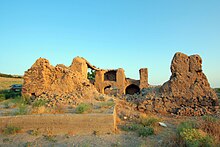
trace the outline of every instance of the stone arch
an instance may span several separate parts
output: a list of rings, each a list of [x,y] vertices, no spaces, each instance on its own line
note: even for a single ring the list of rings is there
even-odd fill
[[[111,93],[111,85],[109,85],[105,87],[104,90],[104,94],[108,94],[107,95]]]
[[[125,91],[127,95],[128,94],[133,95],[136,93],[139,93],[140,91],[140,90],[139,86],[135,85],[136,84],[132,84],[128,86],[127,86]]]

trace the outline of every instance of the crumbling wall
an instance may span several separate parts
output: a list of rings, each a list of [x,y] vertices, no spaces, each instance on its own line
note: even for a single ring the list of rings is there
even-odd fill
[[[36,97],[40,97],[51,98],[56,97],[72,99],[75,101],[85,98],[91,98],[96,96],[99,94],[94,86],[94,85],[91,84],[87,78],[87,67],[86,62],[78,57],[74,59],[70,67],[67,67],[63,65],[58,65],[55,67],[51,65],[47,59],[40,58],[33,64],[31,68],[26,71],[24,75],[24,82],[22,92],[25,95],[31,95]]]
[[[118,92],[120,94],[124,94],[125,80],[125,76],[124,71],[123,69],[120,69],[116,70],[102,70],[96,71],[95,82],[95,86],[96,88],[99,92],[104,94],[105,93],[105,89],[112,90],[116,90],[116,94]]]
[[[77,71],[80,75],[81,73],[82,78],[87,79],[88,66],[85,59],[80,57],[75,57],[77,58],[74,58],[70,67],[70,69],[73,71]]]
[[[154,95],[153,97],[149,95],[146,96],[147,98],[139,104],[138,109],[142,111],[153,111],[161,113],[172,113],[180,115],[197,116],[203,115],[215,112],[219,107],[218,98],[216,94],[212,88],[211,88],[207,78],[202,70],[202,60],[200,56],[196,55],[188,56],[179,52],[174,55],[171,65],[171,70],[172,74],[169,81],[163,84],[163,86],[159,90],[159,95]]]
[[[135,91],[135,93],[139,93],[141,88],[147,88],[148,86],[148,68],[142,69],[140,71],[141,80],[137,80],[126,78],[124,70],[121,68],[120,68],[116,70],[100,70],[96,71],[95,84],[96,89],[101,93],[106,94],[112,93],[112,92],[109,91],[114,91],[113,93],[116,93],[121,94],[119,95],[128,94],[134,94],[134,92],[126,92],[127,89],[130,89],[127,91]],[[133,90],[132,88],[133,86]]]
[[[147,88],[149,87],[148,82],[148,69],[147,68],[143,68],[139,70],[140,76],[140,89]]]

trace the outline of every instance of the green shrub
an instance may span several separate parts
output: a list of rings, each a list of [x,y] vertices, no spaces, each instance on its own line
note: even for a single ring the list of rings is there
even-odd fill
[[[0,102],[5,100],[5,95],[4,94],[0,94]]]
[[[3,132],[3,134],[8,135],[14,134],[19,132],[21,129],[21,128],[14,126],[8,126],[2,130]]]
[[[139,124],[133,124],[135,123],[121,126],[121,129],[124,131],[135,131],[141,128],[142,126],[143,128],[143,126]]]
[[[141,120],[141,124],[144,126],[155,126],[156,123],[160,121],[158,119],[153,117],[148,117],[150,118],[142,118]]]
[[[77,114],[81,114],[86,112],[90,110],[92,109],[90,108],[92,108],[90,104],[81,103],[81,104],[76,107],[76,112]]]
[[[191,121],[185,121],[187,122],[183,122],[177,127],[177,131],[180,138],[180,142],[182,140],[184,144],[184,146],[191,147],[198,147],[202,146],[209,147],[213,146],[213,144],[214,142],[212,137],[208,135],[204,136],[204,135],[202,136],[198,129],[197,130],[198,126],[195,122]],[[212,121],[214,120],[212,119],[211,119]],[[206,117],[205,119],[207,119]],[[208,119],[210,119],[209,117]]]
[[[187,129],[183,128],[183,129],[180,133],[180,135],[184,141],[185,141],[188,146],[199,146],[200,140],[202,138],[199,132],[197,131],[199,130],[193,129]]]
[[[193,121],[184,121],[186,122],[182,122],[178,125],[177,130],[177,131],[180,135],[180,131],[181,132],[185,129],[192,129],[197,128],[197,124]]]
[[[24,115],[28,114],[28,106],[26,104],[22,104],[20,105],[19,106],[18,111],[13,114],[15,115]]]
[[[54,138],[57,136],[51,135],[44,135],[45,140],[49,141],[50,142],[56,142],[58,141]]]
[[[28,104],[28,103],[25,98],[21,96],[18,96],[10,100],[10,102],[15,104],[18,105],[22,105],[23,104],[24,105]]]
[[[218,119],[214,117],[209,115],[206,115],[202,117],[204,121],[205,120],[207,122],[214,123],[218,121]]]
[[[48,101],[41,99],[39,99],[35,101],[34,102],[32,106],[33,107],[38,107],[45,106]]]
[[[38,128],[34,130],[30,130],[29,133],[30,135],[37,136],[40,134],[39,129],[40,128]]]
[[[212,137],[208,136],[209,135],[203,136],[201,135],[197,129],[183,129],[182,133],[181,131],[180,134],[181,138],[182,138],[186,145],[186,146],[193,147],[201,147],[199,146],[211,147],[213,143],[213,141]]]
[[[7,91],[4,92],[5,98],[5,99],[14,98],[20,96],[21,96],[21,92]]]
[[[220,93],[220,88],[215,88],[214,90],[218,93]]]
[[[142,127],[137,130],[139,136],[146,137],[154,134],[154,129],[151,127]]]

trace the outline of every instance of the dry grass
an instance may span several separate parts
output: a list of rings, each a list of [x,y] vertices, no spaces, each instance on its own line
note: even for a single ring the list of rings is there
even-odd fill
[[[2,90],[9,89],[11,85],[16,84],[23,84],[23,79],[19,78],[10,78],[0,77],[0,90]]]
[[[211,116],[204,116],[202,121],[200,123],[200,128],[207,133],[211,135],[215,138],[216,142],[220,143],[220,119],[215,118]]]

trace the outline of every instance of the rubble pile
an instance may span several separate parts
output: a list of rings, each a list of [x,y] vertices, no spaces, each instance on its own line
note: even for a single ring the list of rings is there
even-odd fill
[[[137,105],[137,109],[142,112],[147,111],[152,111],[160,113],[170,113],[187,116],[199,116],[212,113],[216,111],[219,107],[218,98],[214,90],[210,86],[208,80],[202,70],[202,60],[200,56],[196,55],[188,56],[182,53],[176,53],[172,61],[171,66],[171,70],[172,74],[169,81],[163,84],[159,90],[160,91],[148,92],[142,92],[146,93],[144,101],[142,97]],[[134,97],[129,99],[135,99]]]

